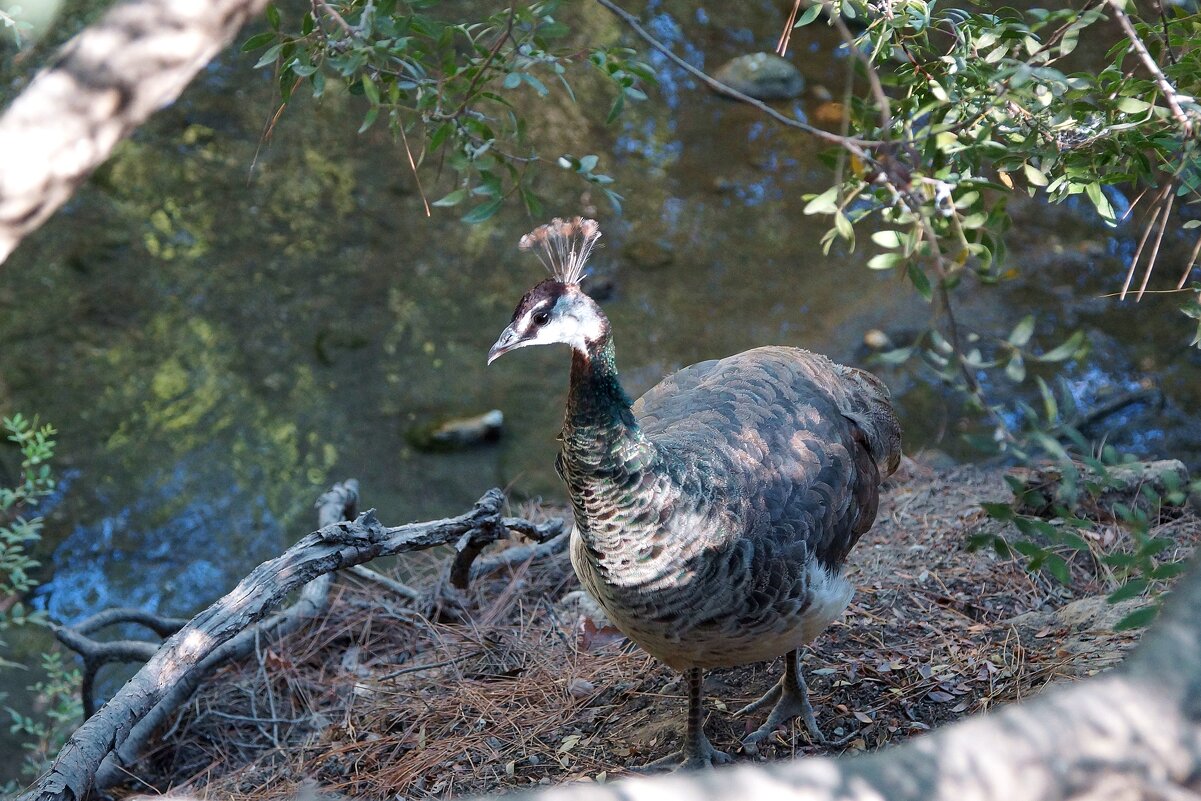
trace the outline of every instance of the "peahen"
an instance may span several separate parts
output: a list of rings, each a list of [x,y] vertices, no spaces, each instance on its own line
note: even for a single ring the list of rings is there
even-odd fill
[[[815,741],[827,743],[816,723],[798,661],[798,651],[843,613],[854,591],[841,572],[849,550],[875,520],[880,479],[895,471],[900,459],[900,430],[885,386],[870,374],[793,347],[763,347],[679,370],[632,403],[618,380],[610,321],[580,286],[584,264],[601,231],[595,221],[578,218],[543,225],[520,239],[521,249],[534,249],[553,276],[527,291],[488,356],[489,364],[507,351],[531,345],[565,343],[572,348],[571,374],[557,470],[568,486],[576,521],[571,540],[571,561],[580,580],[618,628],[652,655],[686,675],[690,705],[682,750],[657,762],[692,767],[730,762],[729,755],[712,747],[702,729],[702,669],[740,665],[787,655],[783,677],[765,696],[741,710],[740,715],[774,704],[766,722],[743,741],[750,753],[783,722],[801,717]]]

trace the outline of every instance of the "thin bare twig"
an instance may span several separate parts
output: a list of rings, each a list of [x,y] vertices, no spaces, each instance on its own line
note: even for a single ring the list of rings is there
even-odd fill
[[[1163,237],[1169,222],[1170,215],[1174,204],[1175,192],[1170,192],[1161,217],[1158,231],[1148,260],[1147,266],[1135,301],[1140,301],[1145,292],[1152,272],[1157,260],[1158,254]]]
[[[490,49],[489,53],[478,69],[465,91],[463,99],[458,108],[452,114],[433,114],[432,118],[441,121],[456,119],[466,111],[472,95],[486,74],[489,67],[495,59],[504,43],[512,38],[512,32],[515,25],[515,7],[511,7],[505,29]]]
[[[1161,204],[1165,201],[1166,197],[1171,190],[1171,183],[1167,183],[1157,195],[1151,206],[1150,219],[1145,229],[1130,263],[1126,277],[1119,298],[1124,300],[1128,292],[1135,272],[1145,245],[1161,214]]]
[[[776,53],[781,57],[785,57],[798,14],[802,0],[795,0],[794,4],[789,15],[776,47]]]
[[[892,127],[892,121],[890,109],[890,102],[884,90],[877,71],[869,58],[855,43],[855,39],[841,16],[828,0],[822,0],[827,14],[832,21],[850,54],[863,64],[872,95],[875,99],[879,109],[881,128],[881,136],[886,140]]]
[[[1176,287],[1176,290],[1182,290],[1184,287],[1192,271],[1199,254],[1201,254],[1201,237],[1199,237],[1194,246],[1186,263],[1185,269]]]
[[[883,141],[846,137],[815,127],[795,118],[785,115],[763,102],[738,91],[690,64],[675,54],[672,50],[649,33],[634,16],[609,0],[595,0],[602,6],[619,18],[641,38],[683,70],[715,91],[752,106],[780,123],[806,132],[820,139],[843,147],[866,162],[875,165],[875,160],[866,149],[884,144]]]
[[[1129,40],[1131,45],[1155,80],[1161,91],[1174,117],[1183,130],[1185,138],[1191,138],[1193,134],[1193,122],[1181,106],[1179,100],[1180,96],[1168,80],[1138,35],[1129,17],[1123,9],[1121,0],[1106,0],[1109,6]]]
[[[424,594],[417,590],[403,583],[367,567],[363,565],[355,565],[348,569],[348,572],[359,578],[379,585],[411,601],[419,601],[424,598]]]
[[[403,123],[397,125],[401,134],[409,165],[414,176],[419,193],[423,203],[425,213],[428,218],[432,216],[431,209],[425,192],[424,191],[415,160],[411,151]]]
[[[71,627],[77,634],[89,634],[107,626],[131,623],[147,628],[162,637],[170,636],[188,623],[186,619],[161,616],[141,609],[129,608],[109,608],[90,616]]]
[[[339,12],[327,3],[322,0],[313,0],[312,5],[314,12],[314,17],[319,16],[316,12],[319,10],[331,19],[348,35],[353,37],[357,35],[355,28],[350,25]]]

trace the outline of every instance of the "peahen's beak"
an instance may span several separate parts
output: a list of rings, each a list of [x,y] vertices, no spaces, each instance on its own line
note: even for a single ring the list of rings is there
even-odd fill
[[[517,347],[521,339],[519,334],[514,330],[512,326],[508,326],[501,334],[497,341],[491,348],[488,354],[487,362],[489,365],[503,354]]]

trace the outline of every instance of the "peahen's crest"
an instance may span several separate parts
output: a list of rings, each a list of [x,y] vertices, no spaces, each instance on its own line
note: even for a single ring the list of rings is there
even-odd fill
[[[568,284],[579,284],[583,276],[585,264],[596,242],[601,236],[599,225],[595,220],[577,217],[567,220],[556,218],[520,238],[519,247],[523,250],[532,250],[555,280]]]

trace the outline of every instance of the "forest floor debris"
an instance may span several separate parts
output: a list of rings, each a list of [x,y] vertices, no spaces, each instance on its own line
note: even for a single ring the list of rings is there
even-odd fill
[[[270,799],[316,790],[364,798],[443,798],[560,782],[610,780],[677,747],[686,705],[679,676],[589,617],[565,552],[475,581],[449,623],[417,615],[404,596],[389,597],[378,585],[342,575],[327,615],[280,641],[263,641],[254,657],[221,669],[183,710],[143,763],[143,773],[124,792],[183,790],[209,798]],[[1113,624],[1141,600],[1110,606],[1103,597],[1112,588],[1082,553],[1075,557],[1070,587],[1025,571],[1019,562],[965,546],[971,535],[1003,528],[979,508],[982,501],[1010,500],[1001,470],[959,467],[937,473],[912,465],[908,477],[887,489],[876,525],[850,555],[849,574],[858,591],[846,615],[815,642],[802,660],[820,723],[828,736],[854,734],[844,751],[870,750],[1040,691],[1050,683],[1087,677],[1118,662],[1140,632],[1113,632]],[[730,713],[762,694],[778,677],[779,661],[709,673],[706,679],[707,731],[715,746],[732,752],[760,719],[733,720]],[[1174,539],[1176,556],[1185,557],[1201,539],[1201,517],[1184,507],[1157,522],[1156,535]],[[798,723],[762,746],[759,761],[819,753]],[[426,552],[402,565],[404,581],[439,570],[438,552]]]

